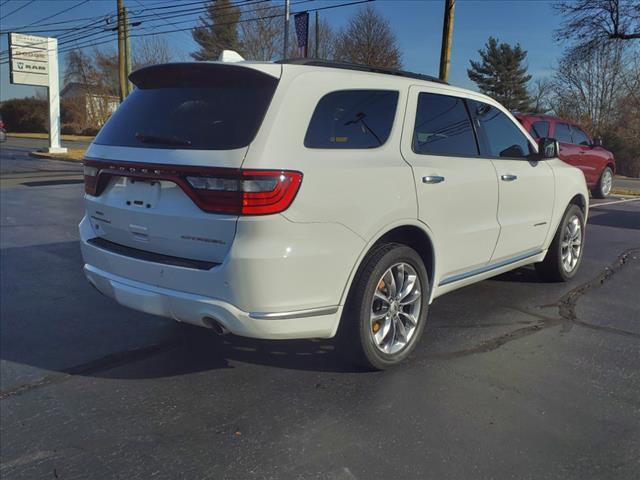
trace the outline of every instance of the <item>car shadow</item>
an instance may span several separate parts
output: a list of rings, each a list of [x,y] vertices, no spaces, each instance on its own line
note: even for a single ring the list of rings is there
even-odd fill
[[[133,311],[100,294],[86,280],[82,272],[82,261],[77,241],[33,246],[2,249],[0,253],[0,295],[2,299],[2,313],[0,317],[0,358],[15,365],[3,372],[2,387],[19,384],[31,368],[19,369],[21,365],[43,370],[43,376],[57,373],[112,378],[150,378],[183,375],[207,370],[233,368],[233,362],[244,362],[293,369],[336,372],[362,371],[339,354],[334,340],[267,341],[233,336],[218,336],[211,330],[179,323],[172,320]]]
[[[601,226],[628,229],[640,230],[640,212],[636,211],[607,209],[605,208],[598,208],[589,216],[588,223]]]

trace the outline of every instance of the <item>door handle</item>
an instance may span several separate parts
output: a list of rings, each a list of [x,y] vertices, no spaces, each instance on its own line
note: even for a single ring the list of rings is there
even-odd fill
[[[501,180],[504,181],[512,181],[517,180],[517,176],[516,175],[508,174],[504,174],[502,175],[501,176]]]
[[[434,176],[426,176],[422,177],[422,179],[423,183],[428,184],[435,184],[443,182],[445,178],[441,176],[437,176],[433,175]]]

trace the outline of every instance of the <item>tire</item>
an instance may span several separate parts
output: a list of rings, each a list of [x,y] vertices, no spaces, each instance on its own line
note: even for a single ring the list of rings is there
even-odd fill
[[[413,351],[423,332],[428,311],[430,293],[427,271],[419,254],[414,250],[402,244],[391,243],[382,245],[370,253],[361,266],[351,288],[346,307],[341,323],[341,346],[353,362],[368,369],[382,370],[393,366],[403,361]],[[402,281],[404,290],[397,293],[396,284]],[[403,294],[407,294],[399,303],[398,298]],[[373,314],[382,315],[379,319],[374,319]],[[392,299],[390,303],[382,298]]]
[[[543,261],[534,265],[536,270],[543,280],[553,282],[564,282],[574,277],[579,267],[582,260],[584,249],[584,240],[585,234],[584,215],[581,209],[577,205],[571,204],[567,209],[564,214],[551,244]],[[576,234],[574,230],[576,224],[580,227]]]
[[[596,186],[592,191],[593,196],[596,198],[603,199],[608,197],[611,191],[612,187],[613,177],[613,173],[610,167],[605,167]]]

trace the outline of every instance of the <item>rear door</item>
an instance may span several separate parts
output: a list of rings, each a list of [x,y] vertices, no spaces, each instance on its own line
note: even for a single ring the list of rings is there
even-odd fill
[[[552,170],[545,161],[529,161],[526,156],[536,151],[529,139],[517,124],[506,113],[494,106],[482,102],[471,101],[471,111],[479,126],[481,152],[484,156],[490,158],[497,174],[499,189],[498,221],[500,225],[500,236],[491,260],[492,263],[517,259],[538,253],[542,247],[548,231],[555,197],[555,184]]]
[[[591,140],[587,134],[581,129],[573,124],[571,128],[573,144],[577,150],[577,154],[578,156],[576,160],[583,171],[586,180],[588,184],[594,184],[598,181],[600,173],[600,159],[598,153],[593,149]]]
[[[410,91],[401,148],[404,159],[412,166],[418,202],[419,219],[429,226],[434,233],[438,255],[438,271],[441,278],[471,270],[476,267],[485,265],[490,259],[499,235],[499,227],[496,216],[498,201],[498,188],[495,170],[490,160],[480,158],[473,125],[464,99],[447,94],[446,90],[438,93],[415,86]]]
[[[116,244],[165,255],[198,260],[222,262],[235,237],[237,214],[231,206],[238,193],[238,172],[250,144],[258,131],[277,85],[281,67],[274,64],[271,73],[234,65],[200,63],[160,65],[139,70],[131,76],[136,87],[105,125],[87,152],[85,170],[86,210],[97,237]]]

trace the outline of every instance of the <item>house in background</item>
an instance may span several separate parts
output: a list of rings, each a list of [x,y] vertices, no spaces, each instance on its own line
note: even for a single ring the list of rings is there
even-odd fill
[[[60,94],[61,103],[66,111],[66,118],[63,122],[74,126],[76,130],[99,129],[103,125],[109,117],[117,108],[119,104],[119,97],[104,92],[97,86],[76,82],[70,82],[65,85]]]

